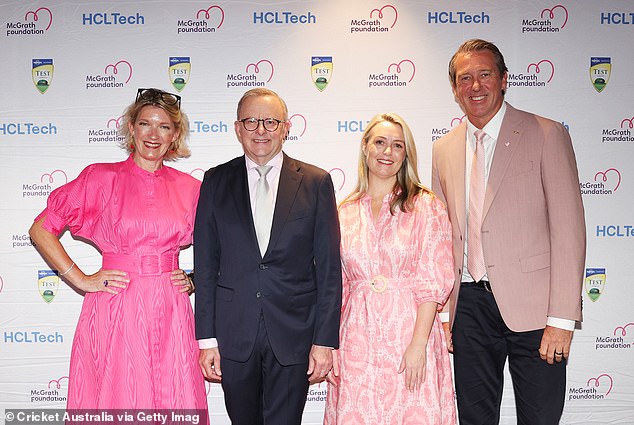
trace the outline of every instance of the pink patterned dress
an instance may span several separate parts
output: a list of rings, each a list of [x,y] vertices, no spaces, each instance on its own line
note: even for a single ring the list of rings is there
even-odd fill
[[[48,199],[47,207],[36,220],[46,215],[44,228],[57,235],[68,226],[73,235],[89,240],[102,252],[104,269],[120,269],[128,272],[130,284],[116,296],[104,292],[86,293],[72,345],[67,408],[72,409],[204,409],[206,419],[207,403],[204,382],[198,362],[198,349],[194,334],[193,312],[188,295],[171,285],[170,272],[178,267],[178,255],[181,247],[191,244],[194,218],[200,183],[191,176],[166,166],[153,173],[137,167],[131,156],[125,162],[90,165],[74,180],[54,191]]]
[[[344,275],[342,315],[339,356],[340,378],[338,387],[329,384],[325,412],[325,425],[343,425],[364,424],[371,425],[402,424],[455,425],[456,419],[450,360],[440,320],[436,315],[428,340],[426,356],[426,372],[424,384],[417,392],[411,392],[406,389],[403,375],[396,374],[404,352],[411,341],[418,305],[424,302],[432,301],[442,304],[447,300],[454,282],[450,224],[444,206],[435,196],[426,193],[417,197],[414,210],[408,213],[397,210],[393,217],[389,210],[389,195],[385,198],[378,218],[374,223],[371,208],[371,198],[367,195],[357,201],[344,204],[339,211],[341,230],[341,252]]]

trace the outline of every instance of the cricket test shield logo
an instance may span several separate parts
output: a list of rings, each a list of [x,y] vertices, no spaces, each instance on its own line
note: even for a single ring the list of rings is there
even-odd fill
[[[56,295],[60,285],[59,275],[55,271],[49,270],[38,270],[38,289],[41,296],[46,303],[51,303]]]
[[[324,91],[330,81],[332,77],[333,67],[333,63],[332,56],[313,56],[311,60],[311,78],[316,88],[320,91]]]
[[[590,70],[590,78],[593,86],[599,93],[603,91],[609,80],[611,72],[611,57],[591,57]]]
[[[53,59],[32,59],[32,78],[36,88],[43,94],[47,91],[50,86],[52,82],[54,66],[53,68]]]
[[[170,81],[173,86],[178,92],[182,91],[189,80],[191,69],[190,57],[169,57],[169,75]]]
[[[584,281],[585,291],[591,301],[596,302],[601,295],[604,291],[605,286],[606,282],[606,272],[605,268],[587,268]]]

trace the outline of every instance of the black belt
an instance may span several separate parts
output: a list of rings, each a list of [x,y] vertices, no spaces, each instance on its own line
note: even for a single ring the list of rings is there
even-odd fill
[[[461,286],[465,286],[478,288],[486,290],[488,292],[492,292],[491,286],[489,281],[483,280],[477,282],[473,281],[467,282],[461,282]]]

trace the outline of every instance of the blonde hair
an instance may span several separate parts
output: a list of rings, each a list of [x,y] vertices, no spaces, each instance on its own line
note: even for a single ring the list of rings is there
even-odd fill
[[[186,141],[189,136],[189,123],[187,115],[180,108],[180,102],[173,94],[157,89],[147,89],[156,92],[156,96],[138,96],[136,101],[126,108],[124,114],[124,118],[119,129],[119,133],[124,139],[119,145],[129,153],[133,153],[135,149],[134,138],[129,128],[129,124],[134,125],[142,109],[147,106],[155,106],[161,108],[166,112],[179,134],[165,155],[164,159],[168,161],[173,161],[181,158],[185,158],[191,155],[190,149],[187,145]],[[164,102],[166,97],[169,102]]]
[[[423,192],[432,192],[422,185],[419,178],[417,168],[417,154],[415,142],[411,131],[404,119],[395,113],[382,113],[373,117],[362,136],[358,162],[358,178],[355,190],[344,199],[339,206],[358,200],[368,192],[369,186],[369,170],[364,149],[370,138],[372,130],[380,123],[389,122],[399,126],[403,131],[405,146],[405,157],[393,188],[390,200],[390,212],[393,216],[397,208],[404,212],[408,212],[413,209],[416,196]]]

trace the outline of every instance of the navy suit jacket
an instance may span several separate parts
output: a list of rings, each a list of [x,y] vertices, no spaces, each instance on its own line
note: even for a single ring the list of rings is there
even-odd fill
[[[241,156],[207,171],[202,184],[196,217],[194,236],[194,264],[196,277],[195,315],[197,339],[216,338],[221,356],[237,361],[247,361],[255,344],[261,314],[263,315],[269,340],[275,356],[282,365],[306,363],[312,344],[338,348],[341,301],[340,233],[333,186],[330,176],[326,171],[284,155],[280,177],[269,245],[264,257],[260,255],[251,210],[245,157]]]

